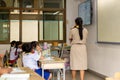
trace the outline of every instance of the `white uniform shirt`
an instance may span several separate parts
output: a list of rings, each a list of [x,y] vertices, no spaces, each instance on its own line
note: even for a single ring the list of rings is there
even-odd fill
[[[16,55],[15,54],[16,48],[12,47],[11,46],[10,55],[10,60],[15,60],[18,56],[19,52],[21,52],[21,48],[20,50],[18,47]]]
[[[36,70],[34,69],[39,69],[38,64],[37,66],[37,62],[40,58],[40,54],[39,56],[38,54],[35,50],[35,53],[31,54],[33,53],[24,54],[23,57],[23,66],[25,67],[29,67],[31,69]]]

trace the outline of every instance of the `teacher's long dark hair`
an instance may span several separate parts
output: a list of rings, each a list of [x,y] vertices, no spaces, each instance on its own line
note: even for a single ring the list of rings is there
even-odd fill
[[[79,31],[80,40],[82,40],[83,39],[83,34],[82,31],[83,31],[83,27],[82,27],[83,22],[81,17],[78,17],[75,20],[76,25],[78,25],[76,26],[78,28]],[[78,27],[77,26],[78,26]]]

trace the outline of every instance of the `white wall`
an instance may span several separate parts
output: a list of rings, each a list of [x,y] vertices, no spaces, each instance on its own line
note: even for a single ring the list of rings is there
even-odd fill
[[[87,42],[88,54],[88,68],[92,70],[97,72],[106,76],[113,76],[114,73],[118,71],[120,71],[120,44],[109,44],[101,43],[97,43],[97,26],[96,21],[97,23],[96,14],[96,0],[92,0],[93,2],[93,21],[92,25],[85,27],[88,29],[89,33]],[[72,26],[74,26],[74,20],[78,15],[78,5],[80,2],[80,0],[67,0],[67,43],[69,43],[68,38],[69,31]],[[1,43],[0,48],[0,53],[6,52],[4,51],[7,49],[9,49],[9,45],[2,45]]]
[[[97,43],[97,21],[96,17],[97,19],[96,12],[97,12],[96,9],[97,11],[96,6],[96,1],[98,0],[92,0],[93,2],[93,24],[88,27],[89,32],[88,45],[87,43],[88,49],[88,58],[89,68],[97,72],[107,76],[112,76],[115,72],[120,71],[120,44],[109,44],[101,43]]]
[[[9,50],[10,46],[11,45],[5,44],[0,44],[0,54],[4,54],[6,51],[7,49],[9,52],[10,48]]]
[[[104,75],[107,76],[113,76],[114,73],[118,71],[120,71],[120,44],[109,44],[101,43],[97,43],[97,21],[96,17],[97,19],[96,12],[97,12],[96,3],[97,0],[92,0],[93,4],[93,18],[92,25],[87,26],[86,28],[88,29],[89,33],[87,42],[88,54],[88,68],[94,71]],[[76,4],[80,2],[80,0],[67,0],[67,21],[68,19],[67,23],[68,21],[67,28],[67,37],[68,39],[69,29],[70,27],[74,25],[74,20],[76,16],[77,18],[78,14],[78,4]],[[69,43],[68,40],[67,38],[67,43]]]
[[[66,18],[67,22],[66,20],[67,24],[67,35],[68,37],[69,33],[68,35],[70,28],[74,26],[74,21],[75,19],[78,15],[78,5],[80,2],[80,0],[66,0]],[[68,41],[69,43],[68,39],[67,37],[67,43]]]

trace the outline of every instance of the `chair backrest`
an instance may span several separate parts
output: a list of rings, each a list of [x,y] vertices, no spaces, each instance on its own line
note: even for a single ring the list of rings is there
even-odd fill
[[[5,52],[5,54],[3,58],[3,64],[4,68],[6,66],[10,66],[8,65],[9,61],[9,53],[7,49]]]
[[[0,56],[0,67],[3,67],[3,57]]]
[[[63,57],[64,49],[64,43],[62,43],[60,53],[59,57],[62,58]]]
[[[23,58],[23,53],[21,53],[20,52],[19,57],[17,60],[17,67],[23,67],[22,56]]]

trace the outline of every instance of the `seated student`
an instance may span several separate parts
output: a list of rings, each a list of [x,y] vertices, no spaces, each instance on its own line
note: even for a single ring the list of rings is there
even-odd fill
[[[17,41],[16,44],[16,46],[17,50],[16,48],[17,57],[17,59],[22,51],[22,42],[21,41]]]
[[[7,73],[10,73],[12,70],[12,68],[1,68],[0,66],[0,75]]]
[[[31,44],[34,49],[38,54],[41,53],[42,50],[39,44],[40,43],[36,41],[32,41]]]
[[[17,41],[16,44],[16,48],[20,49],[18,50],[21,51],[22,51],[22,42],[21,41]]]
[[[11,64],[12,67],[16,62],[16,61],[18,58],[19,53],[23,50],[18,46],[22,45],[22,42],[20,41],[13,41],[11,42],[10,55],[10,60],[9,61]]]
[[[40,59],[44,59],[45,58],[41,55],[42,49],[40,46],[39,42],[35,41],[32,41],[31,44],[34,50],[35,50],[34,53],[35,54],[37,55],[35,56],[41,56]],[[40,66],[40,62],[38,61],[37,60],[38,66]]]
[[[33,70],[41,76],[42,76],[42,69],[38,66],[37,61],[42,57],[40,55],[36,55],[35,51],[31,43],[25,43],[22,45],[22,49],[24,54],[23,55],[23,56],[22,60],[23,58],[22,62],[23,60],[23,65],[24,67],[28,67]],[[44,76],[45,80],[50,80],[52,78],[52,74],[49,72],[45,70],[44,72]]]
[[[10,52],[14,49],[16,45],[16,41],[14,40],[10,43],[11,47],[10,45],[10,51],[8,52]]]
[[[14,40],[9,44],[11,44],[10,49],[11,51],[11,48],[14,48],[16,44],[16,41]]]
[[[32,41],[31,44],[35,51],[35,53],[41,56],[40,58],[43,59],[45,58],[41,55],[42,49],[39,43],[40,42],[34,41]]]

